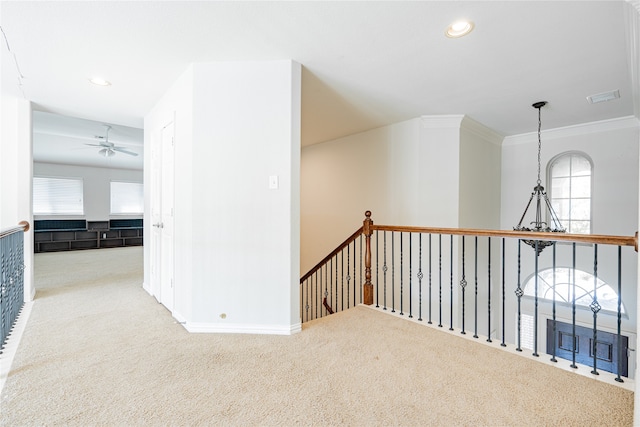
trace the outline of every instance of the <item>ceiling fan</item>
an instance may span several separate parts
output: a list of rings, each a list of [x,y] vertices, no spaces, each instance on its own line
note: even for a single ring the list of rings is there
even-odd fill
[[[96,136],[96,138],[102,140],[97,144],[84,144],[90,146],[101,147],[101,149],[97,152],[101,155],[105,157],[110,157],[114,156],[117,152],[135,156],[139,155],[134,152],[126,150],[125,148],[118,146],[111,142],[109,142],[109,132],[111,129],[111,125],[105,125],[106,129],[106,136]]]

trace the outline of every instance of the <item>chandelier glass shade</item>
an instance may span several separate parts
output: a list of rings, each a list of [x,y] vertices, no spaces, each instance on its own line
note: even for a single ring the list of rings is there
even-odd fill
[[[518,224],[513,230],[517,231],[538,232],[563,233],[567,231],[562,225],[549,200],[546,191],[542,185],[540,176],[541,166],[541,108],[547,104],[544,100],[531,105],[538,110],[538,174],[537,181],[526,207],[522,215]],[[522,241],[533,248],[536,252],[538,256],[545,247],[553,245],[556,241],[546,240],[523,239]],[[535,220],[529,223],[528,227],[522,224],[529,209],[535,200]],[[547,214],[543,217],[545,209]]]

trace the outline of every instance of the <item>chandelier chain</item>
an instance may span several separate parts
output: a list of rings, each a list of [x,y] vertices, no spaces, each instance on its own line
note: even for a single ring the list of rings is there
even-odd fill
[[[538,186],[541,185],[541,108],[538,108],[538,157],[537,184]]]

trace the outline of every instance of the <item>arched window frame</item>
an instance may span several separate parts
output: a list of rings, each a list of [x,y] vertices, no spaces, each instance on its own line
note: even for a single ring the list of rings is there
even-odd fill
[[[552,175],[553,168],[562,158],[577,156],[582,158],[588,162],[590,166],[590,177],[589,200],[589,225],[588,232],[582,234],[591,234],[593,231],[593,204],[594,170],[594,165],[592,159],[586,153],[579,151],[567,151],[554,156],[547,164],[546,172],[547,178],[547,193],[550,201],[554,209],[560,220],[562,226],[566,228],[568,232],[577,232],[571,229],[571,222],[578,220],[574,220],[570,213],[567,224],[567,219],[562,213],[554,199],[553,189],[554,185]],[[573,200],[570,196],[569,201]],[[546,219],[549,223],[550,218]],[[570,174],[569,177],[574,176]]]
[[[590,310],[589,306],[593,300],[594,277],[592,273],[582,270],[569,267],[556,267],[555,271],[556,281],[556,304],[567,306],[571,306],[573,298],[576,297],[576,307],[585,310]],[[597,280],[598,300],[602,307],[601,314],[617,315],[617,309],[618,293],[612,286],[599,277]],[[554,268],[546,268],[538,272],[538,298],[552,303],[554,294],[553,283]],[[530,274],[523,282],[524,298],[535,298],[535,274]],[[622,301],[621,308],[621,314],[627,319],[626,307]],[[575,281],[575,297],[573,293],[573,281]]]

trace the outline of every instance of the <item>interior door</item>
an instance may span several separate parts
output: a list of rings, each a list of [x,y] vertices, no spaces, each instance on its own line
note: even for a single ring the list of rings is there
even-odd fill
[[[174,125],[172,121],[162,129],[161,136],[161,174],[160,178],[161,186],[161,222],[159,227],[161,236],[160,241],[161,262],[160,267],[161,282],[160,302],[171,311],[173,310],[174,300]]]
[[[162,220],[161,207],[162,207],[161,200],[162,193],[161,180],[161,154],[162,148],[160,142],[160,130],[156,129],[151,134],[151,183],[150,188],[151,194],[150,198],[151,210],[151,219],[152,225],[150,238],[150,261],[151,283],[151,293],[160,303],[161,299],[161,257],[162,253],[161,248],[162,240],[161,229]]]

